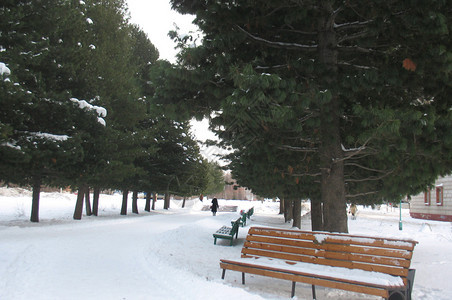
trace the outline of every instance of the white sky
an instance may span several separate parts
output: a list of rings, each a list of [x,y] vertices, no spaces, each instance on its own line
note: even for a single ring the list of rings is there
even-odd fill
[[[150,40],[158,49],[160,54],[160,59],[165,59],[174,63],[177,52],[174,48],[175,44],[168,36],[168,31],[175,29],[174,22],[180,29],[181,33],[187,33],[196,29],[196,26],[191,23],[195,16],[189,15],[182,15],[171,9],[169,0],[127,0],[129,9],[131,16],[131,22],[140,26],[143,31],[147,33]]]
[[[170,0],[127,0],[131,18],[131,22],[138,25],[148,36],[150,40],[159,51],[159,58],[175,63],[175,57],[177,53],[174,42],[168,36],[168,32],[175,29],[175,23],[180,29],[180,33],[187,33],[190,31],[196,31],[196,26],[192,24],[194,17],[193,15],[182,15],[171,9]],[[191,120],[192,132],[198,140],[204,141],[208,139],[216,139],[215,134],[208,129],[208,119],[201,121]],[[202,155],[210,160],[217,160],[214,155],[221,151],[213,147],[202,147],[201,151]]]

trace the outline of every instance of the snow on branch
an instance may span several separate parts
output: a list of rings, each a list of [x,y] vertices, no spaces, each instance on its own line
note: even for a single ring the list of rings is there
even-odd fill
[[[65,141],[70,138],[66,135],[59,135],[47,133],[37,132],[28,132],[29,137],[33,137],[47,140],[60,141]]]
[[[341,145],[342,151],[346,152],[355,151],[361,151],[365,149],[365,146],[363,146],[356,148],[347,148],[349,149],[345,148],[345,147],[342,143]]]
[[[76,98],[71,98],[70,100],[73,102],[78,104],[80,109],[95,110],[98,116],[98,122],[104,126],[106,126],[106,123],[104,119],[103,118],[107,116],[107,110],[104,108],[99,106],[95,106],[91,104],[84,100],[80,100]]]
[[[6,63],[0,62],[0,76],[5,76],[5,77],[10,75],[11,73],[10,69],[4,64]]]

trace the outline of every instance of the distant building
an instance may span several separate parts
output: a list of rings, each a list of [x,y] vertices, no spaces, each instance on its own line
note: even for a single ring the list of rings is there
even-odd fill
[[[411,198],[410,207],[410,214],[413,218],[452,222],[452,176],[438,178],[433,188]]]

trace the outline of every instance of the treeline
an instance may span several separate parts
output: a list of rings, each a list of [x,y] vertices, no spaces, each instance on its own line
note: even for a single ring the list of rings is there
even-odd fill
[[[88,197],[90,188],[94,189],[93,208],[86,212],[97,215],[99,190],[104,189],[120,189],[124,196],[121,214],[127,214],[127,194],[133,192],[132,211],[137,213],[135,196],[139,190],[149,194],[166,194],[165,208],[169,208],[169,194],[188,196],[213,193],[223,188],[222,172],[218,166],[202,158],[198,145],[189,131],[188,118],[175,118],[153,100],[155,88],[151,81],[152,70],[158,62],[159,53],[147,36],[139,27],[129,22],[126,3],[122,0],[88,0],[82,1],[48,0],[39,1],[7,0],[0,5],[0,181],[33,187],[31,222],[39,222],[39,197],[41,185],[78,188],[78,198],[74,212],[74,219],[81,219],[84,197]]]

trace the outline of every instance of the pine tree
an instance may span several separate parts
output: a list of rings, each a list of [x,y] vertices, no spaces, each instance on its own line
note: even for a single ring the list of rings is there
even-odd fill
[[[11,67],[14,83],[4,87],[1,99],[3,112],[6,117],[8,132],[5,138],[12,147],[2,144],[1,148],[10,154],[1,158],[2,170],[10,171],[1,174],[3,180],[23,184],[33,185],[33,199],[31,221],[39,222],[39,193],[41,184],[53,184],[64,181],[68,170],[83,158],[80,130],[82,126],[95,127],[97,122],[95,115],[84,113],[71,99],[74,87],[82,76],[75,76],[83,67],[77,63],[84,58],[89,50],[71,40],[65,42],[62,38],[70,36],[79,37],[84,31],[85,20],[81,14],[78,6],[65,2],[48,0],[37,2],[3,3],[0,9],[2,15],[1,28],[2,33],[0,41],[2,50],[2,59]],[[3,101],[7,101],[13,97],[12,105],[3,105]],[[15,115],[22,116],[13,122],[7,121],[15,119]]]
[[[413,192],[440,174],[450,172],[450,145],[439,140],[450,140],[450,133],[445,130],[444,124],[450,124],[450,101],[446,96],[450,88],[451,57],[452,49],[448,33],[451,21],[449,14],[451,4],[443,1],[417,1],[415,5],[396,1],[388,2],[362,1],[358,3],[340,2],[327,0],[314,2],[221,1],[172,0],[173,7],[180,12],[195,14],[197,24],[204,34],[203,44],[195,48],[186,47],[180,54],[180,67],[175,70],[162,69],[163,80],[170,83],[179,80],[186,89],[175,98],[163,88],[156,92],[162,102],[181,102],[191,108],[199,107],[198,112],[205,112],[206,106],[221,113],[218,120],[224,130],[225,143],[241,150],[246,149],[250,134],[260,137],[269,127],[276,133],[275,148],[299,153],[298,170],[308,170],[300,174],[302,179],[312,173],[319,173],[320,199],[323,204],[324,230],[347,232],[346,196],[390,196]],[[423,163],[423,173],[412,176],[419,161]],[[313,168],[304,158],[309,156],[317,164]]]

